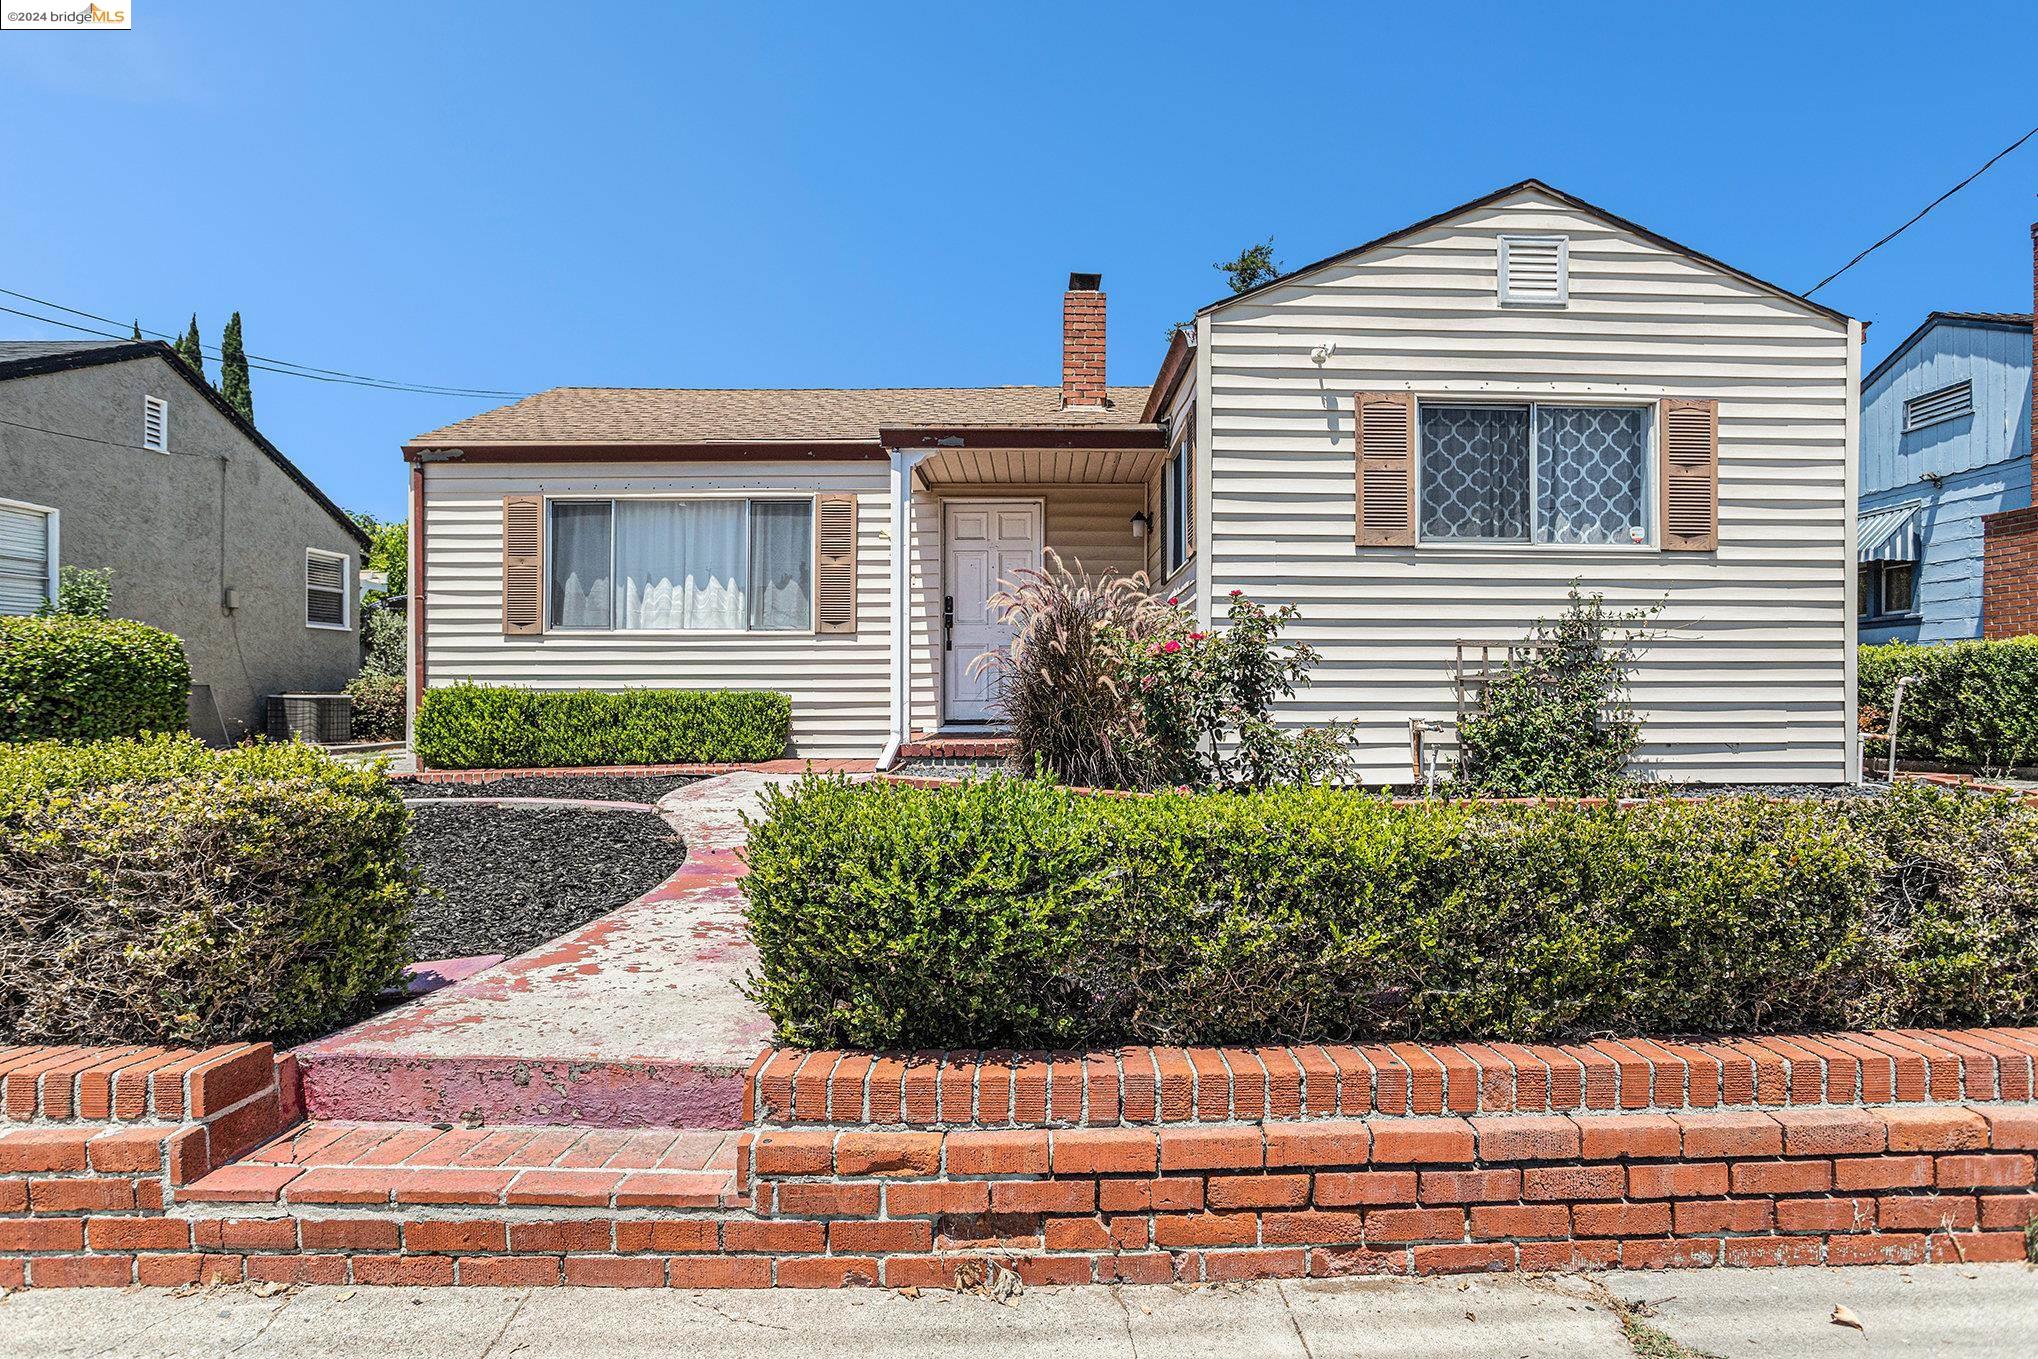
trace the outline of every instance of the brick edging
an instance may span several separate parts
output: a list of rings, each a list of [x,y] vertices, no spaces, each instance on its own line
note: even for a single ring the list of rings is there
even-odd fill
[[[746,1123],[973,1127],[1106,1126],[1415,1114],[1699,1109],[2031,1100],[2038,1091],[2038,1027],[1963,1030],[1896,1030],[1700,1040],[1602,1039],[1584,1043],[1336,1044],[1241,1048],[1134,1047],[1081,1053],[855,1052],[766,1049],[745,1079]]]

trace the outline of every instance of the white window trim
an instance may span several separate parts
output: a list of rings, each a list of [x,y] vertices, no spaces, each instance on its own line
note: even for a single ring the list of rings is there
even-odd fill
[[[58,600],[60,580],[60,535],[61,513],[58,508],[0,497],[0,508],[43,514],[47,521],[47,570],[45,586],[45,597],[53,607]]]
[[[1906,434],[1951,421],[1971,417],[1974,413],[1972,379],[1963,379],[1905,399],[1902,408],[1903,412],[1902,433]],[[1951,411],[1922,420],[1913,420],[1913,409],[1918,405],[1962,388],[1967,389],[1967,409]]]
[[[1416,448],[1414,461],[1416,547],[1434,552],[1533,552],[1545,554],[1634,554],[1660,551],[1658,442],[1660,436],[1657,400],[1628,397],[1575,396],[1489,397],[1477,393],[1416,398]],[[1643,454],[1642,506],[1645,519],[1644,541],[1606,544],[1545,543],[1536,541],[1540,510],[1537,481],[1540,468],[1538,409],[1544,406],[1613,407],[1649,410]],[[1425,538],[1422,532],[1422,484],[1425,449],[1422,415],[1424,408],[1450,406],[1485,408],[1508,407],[1526,408],[1529,412],[1529,536],[1525,539]]]
[[[1499,235],[1497,249],[1498,299],[1502,306],[1540,308],[1561,308],[1568,306],[1569,286],[1569,236],[1531,233],[1504,233]],[[1545,297],[1519,297],[1511,295],[1510,260],[1513,246],[1520,244],[1552,244],[1557,245],[1557,295],[1554,299]]]
[[[564,492],[542,498],[544,545],[543,570],[541,582],[544,633],[575,637],[654,637],[720,639],[747,637],[770,638],[817,638],[817,600],[811,596],[818,590],[819,561],[818,492],[738,494],[629,492],[576,494]],[[810,534],[810,580],[809,623],[805,629],[628,629],[611,626],[606,628],[568,626],[555,623],[550,616],[553,520],[551,510],[554,503],[575,504],[608,503],[612,505],[625,501],[692,502],[796,502],[808,505]],[[751,524],[747,511],[744,518],[744,560],[749,561]],[[615,541],[611,514],[610,577],[613,589]]]
[[[349,554],[308,547],[305,554],[305,571],[302,584],[304,599],[305,625],[308,629],[342,631],[351,631],[353,626],[353,577],[352,558]],[[310,617],[310,598],[312,590],[310,579],[310,563],[315,558],[335,560],[341,564],[342,577],[340,590],[342,621],[338,623],[313,622]]]
[[[167,455],[171,452],[169,425],[170,412],[167,400],[153,395],[143,396],[144,410],[141,446],[145,450]],[[162,436],[160,445],[153,445],[148,441],[149,415],[152,408],[159,413]]]

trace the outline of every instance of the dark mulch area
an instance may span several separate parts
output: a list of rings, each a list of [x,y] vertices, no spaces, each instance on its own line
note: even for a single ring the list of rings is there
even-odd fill
[[[535,797],[634,802],[652,804],[674,789],[699,780],[694,776],[590,775],[511,775],[484,782],[430,782],[406,779],[398,781],[405,798],[490,798]]]
[[[684,846],[656,814],[623,809],[441,804],[413,806],[407,847],[433,891],[419,906],[414,917],[412,958],[427,959],[522,953],[636,899],[668,878],[684,861]]]

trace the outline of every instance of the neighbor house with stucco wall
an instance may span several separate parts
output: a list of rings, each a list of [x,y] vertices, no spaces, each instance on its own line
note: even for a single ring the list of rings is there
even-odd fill
[[[182,639],[192,672],[191,729],[212,741],[234,740],[262,729],[266,697],[281,692],[335,692],[360,670],[357,585],[366,536],[307,476],[162,343],[135,341],[0,341],[0,614],[31,614],[55,593],[62,566],[111,570],[112,613],[167,630]]]

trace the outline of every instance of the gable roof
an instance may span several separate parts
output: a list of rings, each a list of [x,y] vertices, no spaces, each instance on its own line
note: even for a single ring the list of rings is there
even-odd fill
[[[1063,407],[1061,387],[1007,387],[984,388],[798,389],[553,388],[412,438],[405,450],[501,445],[641,444],[645,445],[879,443],[885,429],[1028,429],[1093,430],[1141,427],[1147,387],[1110,387],[1105,407]]]
[[[1442,223],[1454,217],[1523,192],[1538,192],[1661,247],[1716,269],[1782,299],[1799,305],[1814,313],[1842,323],[1850,319],[1845,314],[1674,241],[1596,205],[1532,178],[1511,184],[1364,243],[1290,271],[1247,290],[1207,304],[1196,315],[1213,312],[1314,271],[1349,260]]]
[[[194,373],[166,342],[128,341],[0,341],[0,381],[151,358],[161,359],[285,473],[365,548],[372,544],[368,535],[358,524],[199,375]]]
[[[1936,310],[1927,314],[1922,323],[1875,366],[1863,379],[1862,386],[1865,390],[1924,338],[1933,329],[1941,324],[1991,329],[2031,331],[2033,324],[2033,314],[2018,313]]]

